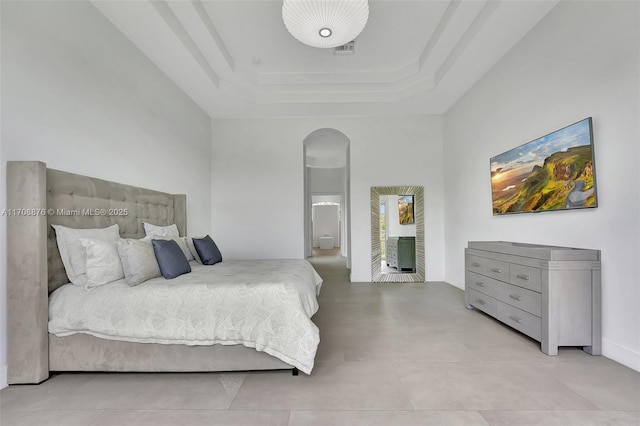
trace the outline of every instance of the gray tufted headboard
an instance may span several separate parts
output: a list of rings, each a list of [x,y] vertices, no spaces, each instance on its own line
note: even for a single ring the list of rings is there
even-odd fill
[[[140,238],[144,236],[143,221],[158,225],[176,224],[181,235],[186,235],[186,196],[170,194],[55,170],[47,169],[45,163],[34,161],[9,161],[7,165],[7,256],[8,346],[9,383],[38,382],[37,377],[48,377],[48,362],[46,358],[48,341],[48,294],[68,281],[56,243],[55,232],[50,225],[57,224],[77,228],[98,228],[105,227],[118,223],[122,238]],[[31,378],[12,377],[12,371],[29,372]],[[46,355],[34,357],[34,353]]]
[[[48,269],[48,287],[50,292],[64,284],[69,282],[57,247],[55,232],[50,225],[57,224],[75,228],[103,228],[115,224],[119,225],[120,233],[123,238],[144,238],[143,221],[157,225],[167,225],[176,223],[181,235],[186,235],[186,197],[182,195],[174,195],[65,172],[47,169],[46,173],[47,235]]]

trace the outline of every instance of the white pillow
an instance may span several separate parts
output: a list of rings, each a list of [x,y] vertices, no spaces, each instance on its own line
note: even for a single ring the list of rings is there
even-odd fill
[[[151,240],[143,239],[139,240],[135,239],[120,239],[117,244],[117,249],[123,268],[126,282],[131,286],[137,285],[152,278],[161,277],[161,272],[155,256]]]
[[[99,239],[105,241],[117,242],[119,238],[119,226],[116,224],[106,228],[80,229],[71,228],[60,225],[50,225],[56,230],[56,238],[58,247],[65,270],[71,283],[80,286],[85,286],[87,283],[86,268],[86,250],[80,243],[80,238],[88,238]]]
[[[199,254],[198,254],[194,244],[193,243],[193,239],[194,237],[183,237],[184,238],[187,245],[188,249],[194,260],[195,260],[200,264],[202,264],[202,260],[200,258]],[[201,237],[196,237],[194,238],[203,238]]]
[[[192,239],[188,237],[181,237],[182,243],[184,244],[184,248],[183,251],[188,262],[189,261],[195,260],[195,258],[188,246],[188,240],[189,242],[190,240],[193,245]],[[182,244],[181,246],[180,245],[181,249],[183,248]]]
[[[123,268],[117,251],[116,242],[89,238],[80,238],[80,244],[86,249],[86,273],[87,281],[85,285],[85,289],[91,289],[98,286],[124,278]]]
[[[165,226],[159,226],[143,222],[143,226],[145,231],[145,235],[148,237],[162,236],[171,237],[179,237],[179,232],[176,224]]]

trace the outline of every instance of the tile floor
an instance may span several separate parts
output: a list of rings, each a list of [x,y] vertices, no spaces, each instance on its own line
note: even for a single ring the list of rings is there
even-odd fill
[[[93,425],[323,425],[471,425],[580,425],[640,425],[640,374],[603,357],[592,357],[576,348],[565,348],[554,358],[540,352],[538,343],[478,312],[465,309],[462,291],[445,283],[409,284],[349,284],[347,271],[336,256],[311,258],[325,282],[320,297],[320,311],[312,318],[321,330],[321,341],[313,374],[294,377],[285,371],[191,374],[58,374],[39,386],[11,386],[0,391],[0,425]]]

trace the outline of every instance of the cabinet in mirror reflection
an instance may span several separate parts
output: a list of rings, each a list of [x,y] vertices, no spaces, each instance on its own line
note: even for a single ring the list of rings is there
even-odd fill
[[[424,250],[424,191],[422,186],[396,186],[392,187],[371,187],[371,248],[372,282],[424,282],[425,276],[424,267],[425,263]]]

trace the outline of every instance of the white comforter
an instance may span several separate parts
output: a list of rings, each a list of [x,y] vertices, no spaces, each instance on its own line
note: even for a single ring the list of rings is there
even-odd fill
[[[308,374],[312,371],[319,338],[319,330],[310,319],[318,310],[317,296],[323,280],[306,260],[264,260],[226,261],[212,266],[200,265],[191,261],[192,272],[170,280],[156,278],[130,288],[123,279],[89,290],[70,284],[61,287],[51,294],[49,301],[49,332],[59,337],[84,332],[101,338],[148,343],[199,345],[221,344],[226,345],[241,344],[272,355]]]

